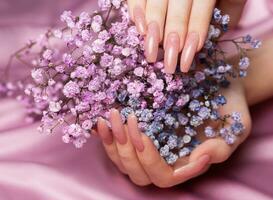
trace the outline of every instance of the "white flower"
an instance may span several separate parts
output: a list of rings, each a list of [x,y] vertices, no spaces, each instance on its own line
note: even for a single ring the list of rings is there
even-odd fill
[[[59,112],[61,109],[61,104],[59,102],[55,102],[51,101],[49,104],[49,110],[52,112]]]

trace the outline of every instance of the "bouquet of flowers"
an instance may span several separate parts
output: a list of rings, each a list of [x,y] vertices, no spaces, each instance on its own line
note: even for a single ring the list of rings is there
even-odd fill
[[[99,10],[92,13],[83,12],[78,16],[74,16],[71,11],[65,11],[61,16],[61,20],[66,25],[61,29],[50,30],[35,40],[30,41],[12,56],[5,72],[6,79],[11,71],[11,62],[13,57],[17,57],[21,63],[31,67],[31,74],[16,82],[6,81],[0,82],[0,97],[13,96],[24,103],[27,109],[28,119],[42,121],[38,130],[48,134],[54,132],[55,128],[61,126],[63,131],[62,140],[66,143],[72,143],[78,148],[82,147],[90,136],[91,130],[95,128],[98,116],[108,120],[110,108],[116,108],[120,110],[124,123],[131,112],[138,117],[140,130],[152,139],[159,152],[169,164],[173,164],[180,157],[187,156],[200,143],[196,136],[202,134],[209,138],[221,136],[228,144],[233,144],[237,138],[243,133],[244,127],[241,122],[240,113],[234,112],[221,117],[217,109],[227,103],[225,97],[219,92],[222,87],[229,87],[229,79],[243,77],[247,75],[249,60],[246,53],[250,48],[259,48],[260,42],[248,36],[227,40],[220,40],[221,32],[226,32],[228,28],[229,16],[221,14],[220,10],[215,8],[207,39],[203,48],[196,56],[189,73],[185,74],[177,71],[174,75],[164,73],[163,62],[149,63],[145,59],[143,45],[144,41],[130,20],[126,3],[122,0],[99,0]],[[220,44],[226,42],[231,42],[239,52],[238,66],[233,66],[228,63]],[[205,124],[213,121],[220,121],[224,127],[218,130]]]

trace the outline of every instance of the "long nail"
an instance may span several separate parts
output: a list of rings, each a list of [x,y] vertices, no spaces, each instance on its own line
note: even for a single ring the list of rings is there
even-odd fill
[[[98,122],[99,135],[102,140],[105,144],[111,145],[113,142],[113,136],[110,131],[108,126],[107,126],[106,122],[103,118],[99,117]]]
[[[128,127],[130,136],[132,143],[136,149],[140,152],[143,152],[144,150],[144,144],[143,144],[141,136],[139,131],[138,126],[137,118],[132,114],[128,116]]]
[[[178,33],[174,32],[168,34],[166,43],[164,59],[165,71],[167,73],[173,74],[175,72],[177,64],[178,54],[179,54],[180,40]]]
[[[146,35],[145,42],[145,55],[148,62],[156,62],[157,57],[158,53],[158,48],[160,40],[160,31],[159,26],[157,22],[151,22],[148,26],[147,37]]]
[[[199,157],[196,162],[198,162],[200,165],[202,163],[204,165],[209,163],[210,161],[210,156],[207,154],[204,155]]]
[[[189,33],[186,40],[184,48],[182,52],[180,66],[181,64],[181,71],[185,73],[189,71],[190,68],[197,50],[197,49],[199,42],[199,34],[195,32],[191,32],[193,33]]]
[[[189,174],[187,174],[188,172],[191,176],[191,174],[195,174],[202,170],[208,163],[209,165],[210,160],[210,156],[206,154],[207,155],[204,155],[200,157],[195,161],[191,162],[188,164],[182,167],[175,170],[174,172],[175,176],[177,174],[181,174],[181,173],[185,174],[185,176]]]
[[[112,131],[118,143],[123,144],[127,143],[127,139],[126,135],[120,114],[118,110],[114,109],[112,109],[110,113],[110,118],[112,126]]]
[[[147,29],[145,17],[143,10],[139,7],[135,7],[133,11],[134,18],[135,22],[138,32],[142,35],[146,34]]]

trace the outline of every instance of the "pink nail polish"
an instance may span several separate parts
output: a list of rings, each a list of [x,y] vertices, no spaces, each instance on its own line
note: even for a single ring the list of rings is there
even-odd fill
[[[137,151],[142,152],[144,151],[144,144],[143,144],[141,136],[138,128],[138,124],[137,119],[134,115],[130,115],[128,118],[128,127],[130,136],[132,143],[137,150]]]
[[[98,125],[101,130],[100,131],[100,137],[104,143],[109,144],[107,145],[111,145],[113,142],[113,136],[110,131],[107,125],[105,120],[104,119],[100,117],[98,120]]]
[[[127,143],[127,139],[126,134],[124,128],[124,126],[122,122],[121,117],[118,110],[114,109],[112,109],[110,113],[110,117],[112,126],[112,130],[113,134],[114,135],[116,139],[119,144],[125,144]]]
[[[174,173],[176,175],[182,174],[187,177],[187,176],[192,177],[192,176],[197,174],[198,173],[208,164],[209,164],[210,160],[210,156],[206,154],[200,157],[195,161],[191,162],[190,163],[175,170]]]
[[[174,73],[176,69],[178,56],[179,52],[180,40],[178,33],[173,32],[168,34],[166,43],[164,59],[165,71],[167,73],[172,74]]]
[[[210,156],[206,154],[202,156],[197,159],[197,162],[202,163],[204,165],[208,164],[210,161]]]
[[[199,42],[199,34],[195,32],[191,32],[193,33],[189,33],[186,40],[185,45],[182,52],[180,66],[181,64],[181,71],[185,73],[189,71],[190,68],[197,50],[197,49]]]
[[[139,7],[135,7],[133,13],[136,26],[138,31],[141,35],[145,35],[147,30],[145,16],[143,10]]]
[[[160,31],[158,23],[154,22],[151,22],[148,26],[147,37],[146,35],[145,42],[145,54],[147,61],[153,63],[151,62],[156,62],[157,57],[158,53],[158,48],[160,40]]]

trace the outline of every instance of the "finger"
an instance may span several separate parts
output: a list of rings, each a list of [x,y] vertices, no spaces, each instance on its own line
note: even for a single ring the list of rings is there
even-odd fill
[[[141,138],[144,146],[144,150],[141,152],[137,151],[137,154],[138,158],[144,169],[147,174],[152,182],[154,184],[159,187],[169,187],[171,186],[173,171],[172,167],[168,165],[165,161],[160,155],[149,137],[141,133],[137,132],[137,134],[141,134]]]
[[[178,185],[176,184],[182,183],[192,178],[197,176],[202,173],[206,170],[211,159],[209,155],[203,155],[195,161],[189,162],[190,163],[177,169],[175,169],[173,177],[174,177],[173,185]]]
[[[128,138],[126,143],[124,144],[119,144],[118,142],[116,143],[120,159],[126,171],[130,178],[135,184],[143,186],[150,184],[151,182],[148,177],[140,163],[136,154],[135,148],[134,147],[131,142],[129,138],[127,126],[124,129]],[[115,123],[121,123],[116,121]],[[119,120],[121,119],[117,119],[115,120]]]
[[[106,122],[103,118],[99,117],[98,120],[97,129],[98,127],[98,134],[102,140],[105,144],[109,145],[113,144],[114,140],[113,142],[113,136],[109,129],[109,127],[108,127]]]
[[[228,104],[222,107],[220,111],[221,115],[224,115],[233,111],[241,113],[242,117],[241,121],[245,128],[244,133],[237,137],[230,134],[230,138],[225,138],[230,140],[229,143],[234,139],[236,139],[232,145],[228,145],[223,138],[218,138],[210,139],[204,142],[197,147],[192,153],[190,157],[190,161],[197,160],[201,155],[207,154],[211,156],[211,163],[219,163],[227,160],[230,156],[236,149],[248,136],[250,132],[251,128],[251,120],[246,100],[244,93],[239,90],[243,90],[238,85],[236,86],[237,83],[232,84],[230,89],[224,91],[224,95],[227,96],[227,100]]]
[[[165,37],[164,44],[165,54],[164,58],[165,70],[166,73],[174,73],[176,69],[178,57],[178,55],[181,50],[182,49],[187,32],[187,28],[192,4],[192,0],[169,0],[167,16],[166,24],[165,29]]]
[[[244,7],[247,1],[248,0],[220,0],[218,6],[219,8],[223,14],[227,14],[230,15],[230,20],[229,27],[233,28],[234,27],[237,25],[240,19],[243,12]]]
[[[101,138],[103,142],[104,147],[107,154],[110,159],[119,169],[119,170],[125,174],[126,174],[126,171],[124,167],[121,162],[115,142],[113,139],[113,137],[104,119],[100,118],[99,117],[97,126],[99,135]]]
[[[148,62],[155,62],[157,58],[159,46],[159,44],[163,37],[163,32],[168,1],[166,0],[149,0],[147,1],[146,10],[146,21],[148,26],[147,33],[145,40],[145,55],[147,59]]]
[[[189,71],[195,55],[197,51],[199,51],[202,47],[206,39],[208,30],[216,0],[193,0],[193,2],[189,23],[187,36],[184,47],[182,51],[181,59],[180,63],[181,71],[185,73]]]
[[[142,35],[146,34],[147,29],[145,17],[146,4],[146,0],[128,0],[129,12],[132,19],[135,22],[138,32]]]
[[[144,150],[144,145],[141,138],[141,135],[139,134],[138,125],[137,119],[134,114],[132,114],[128,116],[128,123],[129,135],[132,142],[132,143],[136,149],[140,152],[143,152]]]
[[[118,110],[114,109],[112,109],[110,113],[110,120],[112,127],[112,131],[115,137],[116,141],[120,144],[125,144],[127,141],[126,132],[125,134],[124,126],[122,122],[122,120]]]

